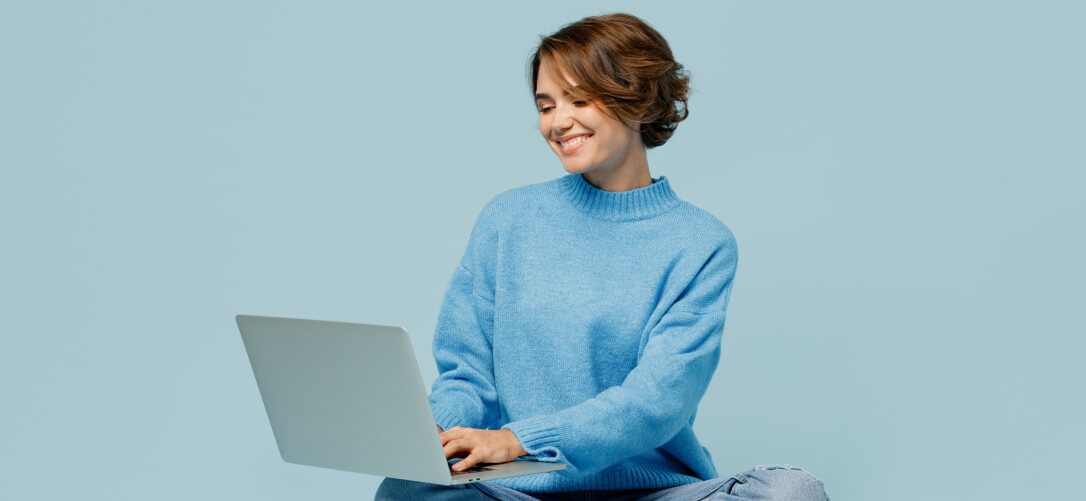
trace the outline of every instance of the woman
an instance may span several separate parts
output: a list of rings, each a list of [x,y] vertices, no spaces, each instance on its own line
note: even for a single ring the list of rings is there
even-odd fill
[[[645,150],[665,143],[686,115],[688,78],[657,31],[632,15],[614,14],[583,19],[544,39],[531,58],[531,75],[541,134],[568,172],[561,178],[506,191],[491,199],[477,219],[466,251],[449,284],[439,316],[433,348],[440,374],[429,397],[447,457],[464,458],[452,467],[455,472],[478,464],[507,462],[524,455],[566,463],[565,470],[453,487],[385,479],[376,499],[754,499],[827,500],[819,480],[792,467],[762,467],[724,479],[718,476],[708,451],[700,445],[692,430],[695,411],[719,360],[721,335],[737,260],[736,242],[729,229],[712,215],[678,198],[664,176],[652,178]]]

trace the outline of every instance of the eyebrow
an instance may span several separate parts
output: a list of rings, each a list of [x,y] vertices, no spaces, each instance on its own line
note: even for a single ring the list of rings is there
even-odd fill
[[[542,93],[535,93],[535,100],[548,99],[553,99],[548,94]],[[563,95],[579,94],[579,92],[571,92],[570,89],[577,89],[577,85],[563,90]]]

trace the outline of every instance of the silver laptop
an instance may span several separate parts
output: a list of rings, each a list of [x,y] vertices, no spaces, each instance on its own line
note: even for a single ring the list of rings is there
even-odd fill
[[[286,462],[438,484],[451,485],[565,469],[561,463],[535,461],[525,456],[509,463],[479,465],[463,472],[452,472],[446,459],[410,340],[403,327],[243,315],[237,315],[236,319],[280,453]]]

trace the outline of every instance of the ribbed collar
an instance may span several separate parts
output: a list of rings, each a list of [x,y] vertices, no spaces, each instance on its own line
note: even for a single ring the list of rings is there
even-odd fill
[[[581,174],[568,174],[559,180],[560,191],[580,210],[600,219],[612,221],[629,221],[649,218],[664,213],[682,202],[672,190],[666,177],[662,176],[654,179],[652,184],[641,188],[619,192],[613,192],[600,189],[587,182]]]

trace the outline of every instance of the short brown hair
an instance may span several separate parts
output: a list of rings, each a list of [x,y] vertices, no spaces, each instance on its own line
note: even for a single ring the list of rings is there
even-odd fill
[[[604,108],[622,120],[640,123],[641,138],[647,149],[663,145],[671,136],[679,123],[688,117],[687,102],[690,77],[675,60],[666,41],[655,29],[631,14],[615,13],[606,15],[588,17],[563,27],[552,35],[544,37],[532,54],[530,63],[532,94],[536,93],[540,63],[543,58],[560,66],[577,81],[578,89],[603,104]]]

